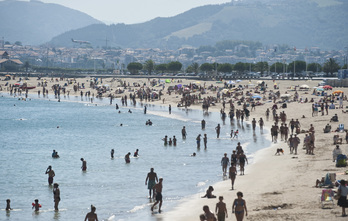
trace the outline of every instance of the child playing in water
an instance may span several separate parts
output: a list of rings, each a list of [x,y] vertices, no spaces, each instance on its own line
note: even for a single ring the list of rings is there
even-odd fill
[[[32,203],[32,207],[33,205],[32,209],[36,208],[35,209],[35,211],[39,211],[39,208],[42,206],[39,204],[39,200],[37,199],[35,199],[35,203]]]

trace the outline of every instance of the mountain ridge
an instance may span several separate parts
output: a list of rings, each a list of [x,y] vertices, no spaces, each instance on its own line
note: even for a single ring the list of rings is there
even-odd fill
[[[5,41],[20,41],[24,44],[33,44],[35,45],[42,44],[49,41],[55,36],[71,30],[87,26],[94,23],[101,23],[101,22],[82,12],[56,4],[50,3],[45,3],[38,1],[0,1],[0,37],[4,37]]]
[[[67,32],[53,38],[50,44],[60,46],[71,46],[67,40],[74,36],[90,41],[94,47],[103,47],[105,42],[97,39],[108,39],[110,46],[125,48],[156,48],[176,49],[186,45],[197,47],[204,45],[213,45],[220,40],[238,40],[259,41],[265,44],[286,44],[299,47],[320,47],[324,49],[340,49],[348,44],[347,34],[348,30],[345,24],[346,12],[348,8],[348,2],[343,0],[331,0],[325,4],[320,0],[294,0],[290,2],[282,0],[270,0],[266,3],[255,0],[250,0],[236,4],[228,3],[217,5],[210,5],[198,7],[169,18],[156,18],[144,23],[129,25],[122,24],[106,25],[90,26]],[[97,30],[103,30],[100,34]]]

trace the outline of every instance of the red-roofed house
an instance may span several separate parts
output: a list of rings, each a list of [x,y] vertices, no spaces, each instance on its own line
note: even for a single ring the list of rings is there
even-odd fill
[[[5,69],[7,65],[8,66],[13,66],[11,67],[16,66],[23,65],[23,63],[18,59],[10,59],[10,58],[9,54],[5,51],[0,51],[0,70]]]

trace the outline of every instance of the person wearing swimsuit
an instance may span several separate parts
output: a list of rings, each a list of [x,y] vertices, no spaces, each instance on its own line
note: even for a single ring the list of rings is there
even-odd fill
[[[246,203],[244,199],[242,199],[243,197],[243,193],[241,192],[237,192],[237,196],[238,198],[234,200],[232,207],[232,213],[235,213],[236,219],[238,221],[242,221],[244,217],[244,210],[246,216],[248,215],[247,210]]]

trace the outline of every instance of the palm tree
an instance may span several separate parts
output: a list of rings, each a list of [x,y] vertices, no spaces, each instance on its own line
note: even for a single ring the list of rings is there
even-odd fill
[[[331,58],[325,62],[323,67],[323,71],[328,74],[333,75],[333,73],[337,72],[340,68],[339,64],[334,60],[336,59]]]

